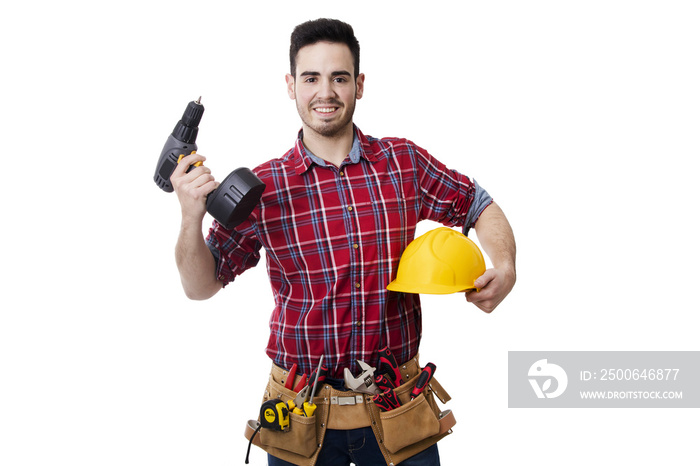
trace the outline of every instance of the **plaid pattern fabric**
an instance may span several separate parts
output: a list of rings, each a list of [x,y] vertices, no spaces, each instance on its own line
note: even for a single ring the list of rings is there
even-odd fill
[[[408,360],[417,353],[421,336],[421,309],[418,295],[389,292],[385,288],[393,278],[402,252],[414,237],[417,221],[430,219],[448,226],[471,227],[490,200],[488,194],[472,209],[476,186],[469,178],[447,168],[424,150],[406,139],[366,137],[355,127],[355,141],[352,152],[339,168],[325,163],[306,150],[299,135],[294,148],[282,157],[261,165],[253,170],[267,185],[260,203],[248,220],[230,232],[215,221],[206,240],[217,261],[218,279],[226,284],[259,261],[261,247],[265,249],[267,266],[274,297],[267,354],[280,367],[288,368],[296,362],[300,372],[310,374],[323,354],[332,377],[341,377],[346,366],[356,373],[358,359],[377,366],[379,348],[387,344],[399,362]]]

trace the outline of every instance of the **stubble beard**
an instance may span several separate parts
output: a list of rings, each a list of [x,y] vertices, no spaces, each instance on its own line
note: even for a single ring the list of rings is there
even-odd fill
[[[347,111],[341,120],[324,121],[314,120],[312,106],[319,102],[313,102],[306,108],[302,108],[297,100],[297,109],[304,125],[322,137],[333,138],[341,135],[352,122],[355,106],[356,97],[354,98],[349,106],[345,107],[341,102],[335,101],[330,102],[337,106],[341,110],[346,109]]]

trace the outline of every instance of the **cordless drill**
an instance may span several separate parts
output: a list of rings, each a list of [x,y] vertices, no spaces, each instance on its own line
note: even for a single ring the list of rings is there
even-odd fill
[[[207,196],[206,204],[207,210],[213,217],[227,229],[233,229],[246,219],[258,204],[266,185],[249,169],[242,167],[231,172],[217,188]],[[189,102],[181,118],[166,141],[157,164],[154,176],[155,183],[166,192],[173,192],[173,188],[170,178],[181,158],[185,155],[195,153],[197,149],[196,140],[200,123],[204,110],[200,96],[198,100]],[[189,166],[188,171],[194,168]]]

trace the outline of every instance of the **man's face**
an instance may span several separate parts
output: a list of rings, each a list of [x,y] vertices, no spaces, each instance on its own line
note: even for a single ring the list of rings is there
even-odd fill
[[[355,104],[355,100],[361,98],[363,91],[364,75],[361,74],[354,80],[354,67],[352,55],[346,44],[319,42],[299,49],[296,59],[296,76],[286,75],[288,93],[290,98],[295,100],[305,131],[312,131],[323,137],[334,137],[351,127]]]

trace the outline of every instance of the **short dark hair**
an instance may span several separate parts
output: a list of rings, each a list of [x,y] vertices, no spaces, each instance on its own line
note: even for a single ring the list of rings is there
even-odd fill
[[[299,51],[302,47],[324,41],[328,42],[344,44],[348,46],[353,57],[354,67],[354,77],[357,78],[359,74],[360,50],[359,43],[354,34],[353,28],[349,24],[334,19],[320,18],[320,19],[308,21],[296,26],[291,35],[290,56],[290,69],[292,76],[296,76],[296,58]]]

